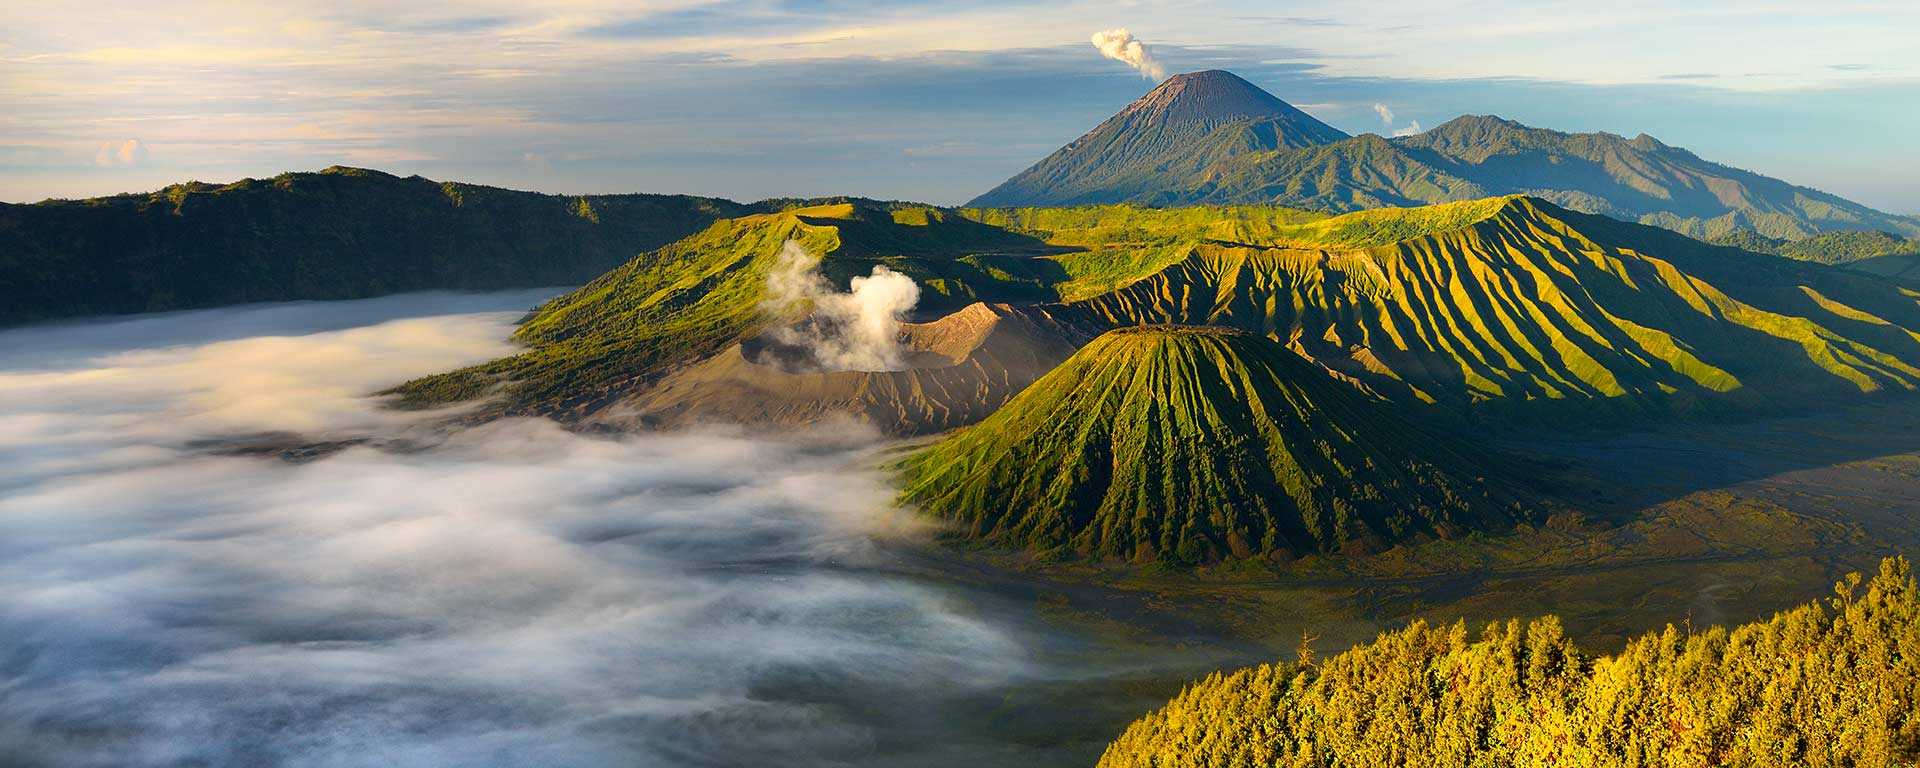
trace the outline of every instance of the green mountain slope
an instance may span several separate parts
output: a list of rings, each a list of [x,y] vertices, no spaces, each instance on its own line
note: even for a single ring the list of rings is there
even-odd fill
[[[1419,535],[1450,537],[1467,531],[1510,524],[1518,513],[1512,503],[1485,483],[1486,470],[1463,448],[1413,427],[1348,385],[1268,339],[1225,329],[1151,327],[1115,330],[1098,337],[986,420],[904,460],[902,498],[959,527],[968,538],[1015,544],[1039,551],[1063,547],[1088,555],[1186,561],[1373,547]]]
[[[1418,624],[1320,661],[1312,658],[1211,675],[1126,729],[1099,761],[1101,768],[1165,768],[1251,766],[1436,766],[1586,766],[1594,768],[1665,765],[1871,767],[1911,766],[1920,757],[1920,596],[1905,559],[1889,559],[1863,588],[1857,573],[1835,587],[1837,596],[1738,627],[1683,631],[1673,626],[1638,638],[1615,656],[1592,658],[1568,642],[1555,618],[1491,625],[1474,638],[1461,623],[1439,628]]]
[[[1241,141],[1236,126],[1160,126],[1145,105],[1165,97],[1158,88],[1089,134],[968,204],[997,207],[1074,205],[1093,202],[1123,202],[1166,206],[1198,204],[1275,204],[1340,211],[1386,206],[1410,206],[1512,194],[1536,196],[1567,208],[1665,227],[1697,237],[1717,237],[1744,228],[1777,238],[1800,238],[1830,230],[1875,229],[1920,236],[1920,221],[1881,212],[1827,193],[1712,162],[1644,135],[1630,139],[1606,133],[1577,134],[1534,128],[1492,116],[1463,116],[1421,134],[1389,139],[1371,135],[1289,143]],[[1159,136],[1176,132],[1184,142],[1170,149]]]
[[[1740,229],[1711,239],[1714,243],[1816,263],[1850,265],[1876,259],[1905,257],[1909,259],[1920,254],[1920,240],[1909,239],[1887,232],[1872,230],[1846,230],[1827,232],[1799,239],[1770,238],[1749,229]]]
[[[799,319],[772,317],[764,308],[769,277],[788,241],[821,258],[820,271],[839,286],[881,264],[913,278],[922,289],[921,306],[932,310],[955,309],[977,300],[1034,299],[1053,296],[1047,286],[1059,278],[1057,264],[1033,258],[1056,249],[1034,238],[923,206],[850,200],[721,220],[701,232],[635,258],[578,289],[542,305],[513,336],[530,347],[524,354],[407,383],[392,391],[409,405],[428,406],[492,395],[494,413],[543,413],[563,418],[583,418],[658,382],[668,373],[719,354],[764,332],[776,322]]]
[[[739,360],[731,371],[702,366],[787,319],[763,311],[768,273],[788,239],[823,257],[820,269],[840,286],[882,264],[917,280],[927,318],[978,301],[1011,303],[998,311],[1057,338],[1089,338],[1116,327],[1171,324],[1229,327],[1264,335],[1305,354],[1367,392],[1471,421],[1539,420],[1557,424],[1711,411],[1787,411],[1920,388],[1920,291],[1909,285],[1851,271],[1709,245],[1665,230],[1573,212],[1530,197],[1503,197],[1424,207],[1369,210],[1334,217],[1266,207],[1156,209],[1125,206],[948,210],[860,201],[735,218],[640,257],[539,310],[516,335],[530,349],[512,358],[410,383],[397,390],[411,403],[425,406],[496,394],[487,412],[547,414],[585,420],[620,402],[665,417],[676,412],[753,413],[757,397],[780,424],[841,404],[908,433],[962,423],[1032,376],[1033,354],[1017,367],[988,362],[975,374],[912,372],[888,377],[830,376],[808,385]],[[647,391],[690,367],[725,380],[734,397],[651,397]],[[926,399],[915,394],[923,384],[973,396]],[[966,351],[943,356],[952,365],[968,358]]]
[[[968,204],[979,207],[1032,205],[1042,196],[1050,203],[1063,205],[1150,200],[1149,191],[1162,187],[1165,178],[1185,178],[1202,172],[1216,162],[1241,153],[1314,146],[1347,138],[1344,134],[1228,72],[1214,70],[1173,76],[1090,132]]]
[[[580,283],[644,251],[692,234],[718,218],[741,215],[750,208],[726,200],[660,195],[557,196],[394,176],[374,171],[336,167],[317,173],[295,173],[225,185],[185,184],[146,194],[0,207],[0,324],[83,315],[171,310],[257,301],[354,298],[427,288],[476,290]]]
[[[1420,209],[1367,211],[1301,227],[1346,234],[1346,247],[1258,246],[1205,242],[1187,248],[1160,270],[1109,292],[1072,302],[1056,311],[1069,322],[1111,327],[1144,324],[1220,325],[1271,335],[1392,399],[1495,411],[1582,412],[1615,416],[1703,408],[1787,408],[1849,396],[1920,388],[1920,292],[1864,275],[1708,245],[1656,228],[1571,212],[1531,198],[1499,198]],[[1383,243],[1354,236],[1371,230],[1396,239]]]

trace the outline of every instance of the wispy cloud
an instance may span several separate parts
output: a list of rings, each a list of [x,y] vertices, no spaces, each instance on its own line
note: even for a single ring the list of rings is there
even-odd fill
[[[103,142],[99,144],[94,155],[94,164],[100,166],[121,166],[136,165],[145,161],[149,153],[147,146],[138,138],[130,138],[121,141],[113,142]]]
[[[1032,161],[1007,152],[992,164],[920,156],[912,169],[894,166],[908,147],[968,141],[995,148],[1062,144],[1139,93],[1116,66],[1086,54],[1083,33],[1113,23],[1113,9],[1009,0],[955,4],[841,2],[806,8],[741,0],[571,1],[556,7],[487,0],[418,5],[346,0],[326,7],[185,0],[163,9],[129,0],[104,0],[86,17],[31,3],[0,4],[1,92],[0,199],[125,191],[185,179],[264,175],[361,158],[385,158],[398,171],[566,191],[689,191],[742,197],[848,192],[957,202]],[[1463,11],[1466,0],[1443,0],[1420,25],[1389,24],[1359,4],[1329,3],[1308,18],[1290,18],[1244,0],[1194,7],[1128,7],[1130,30],[1152,29],[1153,43],[1139,42],[1162,72],[1219,67],[1265,77],[1290,102],[1391,104],[1398,117],[1493,111],[1506,95],[1542,88],[1710,87],[1687,104],[1669,96],[1655,119],[1625,123],[1622,97],[1536,110],[1501,106],[1509,115],[1552,127],[1670,134],[1708,121],[1729,102],[1789,104],[1868,80],[1882,95],[1820,100],[1854,140],[1820,145],[1809,181],[1842,192],[1881,172],[1843,154],[1896,156],[1903,144],[1876,104],[1920,75],[1899,30],[1920,23],[1920,9],[1838,2],[1813,18],[1730,1],[1674,6],[1631,0],[1614,15],[1501,2],[1492,13]],[[163,149],[141,163],[96,165],[100,141],[133,136]],[[1751,132],[1700,131],[1690,147],[1710,157],[1761,139]],[[610,158],[593,166],[532,167],[516,160],[524,154],[586,152]],[[766,106],[788,108],[787,131],[764,131]],[[1631,23],[1633,34],[1543,35],[1584,25],[1618,32]],[[1667,75],[1712,71],[1754,74],[1683,80]],[[1348,130],[1382,127],[1362,110]],[[1776,141],[1803,129],[1777,122]],[[1446,44],[1449,57],[1419,55]]]

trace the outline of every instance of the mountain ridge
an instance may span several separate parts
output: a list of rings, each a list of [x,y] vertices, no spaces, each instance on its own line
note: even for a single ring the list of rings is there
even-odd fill
[[[0,206],[0,296],[0,325],[86,315],[161,311],[263,301],[355,298],[426,289],[482,290],[574,284],[587,280],[639,254],[694,233],[715,220],[756,210],[729,200],[678,195],[551,195],[335,166],[316,172],[287,173],[268,179],[246,179],[222,185],[188,182],[145,193]]]
[[[1829,193],[1717,163],[1643,133],[1631,139],[1609,133],[1569,133],[1533,127],[1492,115],[1463,115],[1419,134],[1388,138],[1370,134],[1296,143],[1259,145],[1237,140],[1235,128],[1187,132],[1186,143],[1206,150],[1165,151],[1161,157],[1088,155],[1084,136],[967,204],[972,208],[1126,202],[1164,206],[1199,204],[1278,204],[1342,212],[1372,207],[1421,205],[1509,194],[1530,194],[1582,212],[1599,213],[1708,238],[1745,228],[1773,238],[1799,238],[1842,229],[1879,229],[1920,237],[1920,219],[1879,211]],[[1159,128],[1118,119],[1152,113],[1143,106],[1157,91],[1129,105],[1087,136],[1100,136],[1100,146],[1144,144],[1125,132],[1149,136]]]
[[[1348,382],[1400,404],[1464,423],[1590,423],[1662,415],[1763,411],[1920,389],[1920,289],[1865,274],[1710,245],[1658,228],[1573,212],[1534,198],[1510,196],[1416,208],[1382,208],[1337,216],[1263,207],[1159,209],[1118,206],[948,211],[857,202],[833,217],[806,210],[722,220],[702,233],[641,257],[537,311],[516,336],[530,348],[511,358],[409,382],[393,391],[421,407],[493,395],[489,412],[583,420],[619,402],[669,403],[643,394],[667,379],[767,330],[780,320],[759,312],[767,272],[789,239],[821,257],[820,271],[840,285],[878,264],[915,279],[927,313],[958,309],[972,302],[1010,302],[1079,337],[1133,325],[1206,325],[1241,329],[1287,345]],[[747,392],[800,391],[753,373],[740,380]],[[779,404],[780,413],[819,413],[815,403]],[[871,402],[835,383],[841,403]],[[899,423],[956,425],[915,416]],[[880,379],[843,377],[847,385],[865,386]]]

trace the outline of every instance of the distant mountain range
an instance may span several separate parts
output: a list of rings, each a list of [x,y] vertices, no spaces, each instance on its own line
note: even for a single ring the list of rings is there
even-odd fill
[[[1199,204],[1275,204],[1338,211],[1456,201],[1511,194],[1527,194],[1576,210],[1660,226],[1698,237],[1715,237],[1746,229],[1768,237],[1797,239],[1832,230],[1879,230],[1907,236],[1920,235],[1920,219],[1893,215],[1820,191],[1705,160],[1644,134],[1630,139],[1606,133],[1574,134],[1535,128],[1493,116],[1464,116],[1417,135],[1389,138],[1372,135],[1348,137],[1229,72],[1207,71],[1173,76],[1082,137],[969,203],[977,207],[1049,206],[1118,203],[1164,206]]]
[[[749,213],[754,207],[715,198],[642,194],[561,196],[393,175],[365,169],[334,167],[315,173],[293,173],[220,185],[186,183],[147,193],[0,207],[0,325],[63,317],[186,309],[259,301],[355,298],[424,289],[481,289],[579,284],[644,252],[700,230],[716,219]]]

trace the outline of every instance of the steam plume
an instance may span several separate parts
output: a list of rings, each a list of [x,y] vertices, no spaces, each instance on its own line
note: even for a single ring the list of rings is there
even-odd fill
[[[1391,125],[1394,121],[1394,114],[1389,106],[1382,103],[1377,102],[1372,105],[1373,110],[1378,114],[1383,124]]]
[[[784,243],[780,260],[768,277],[767,311],[783,319],[810,307],[812,313],[800,324],[780,328],[772,334],[775,342],[807,350],[818,369],[879,371],[904,369],[906,355],[899,339],[899,325],[917,303],[920,291],[912,279],[877,264],[869,276],[852,278],[849,292],[839,293],[816,268],[819,260],[794,241]]]
[[[1126,63],[1141,73],[1144,78],[1155,81],[1166,78],[1166,70],[1151,54],[1144,43],[1125,28],[1115,28],[1094,33],[1090,40],[1105,57]]]

